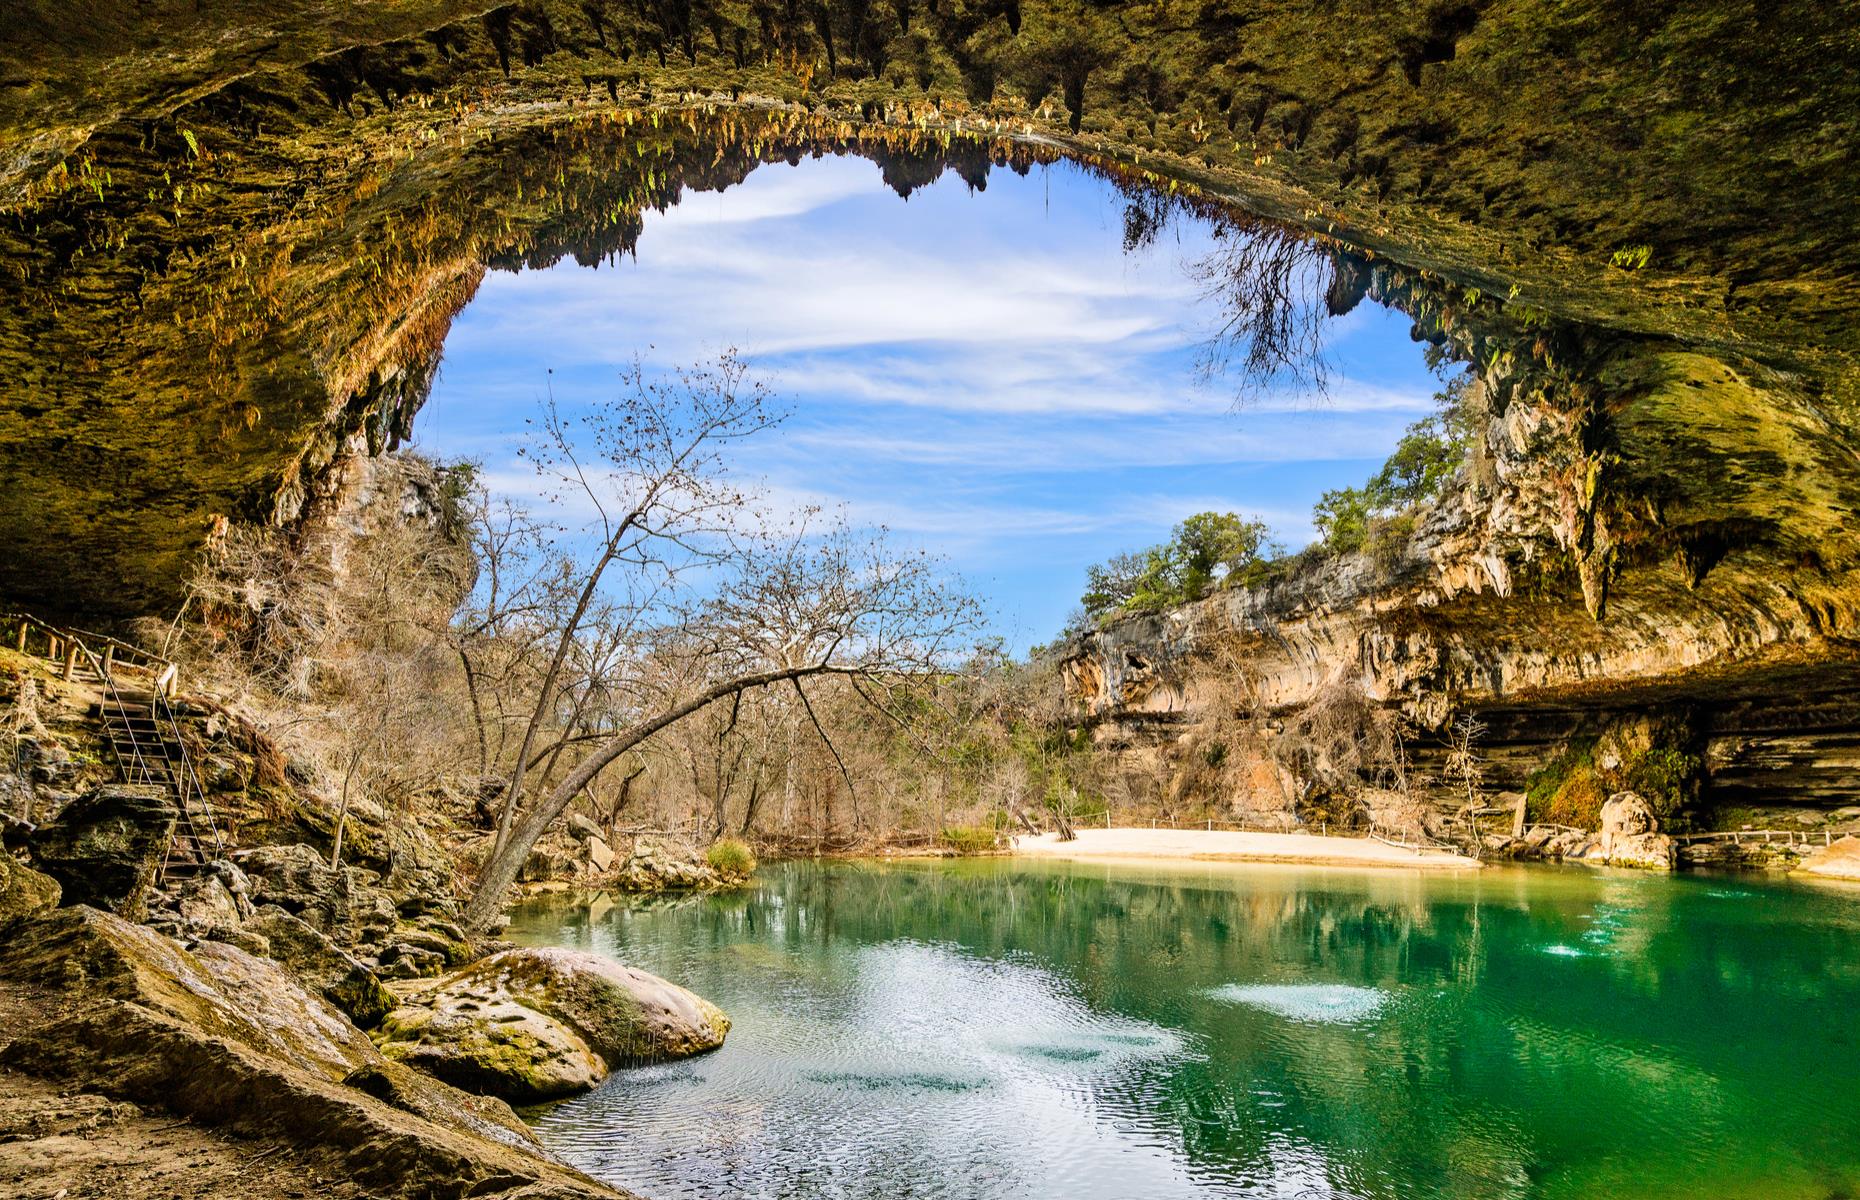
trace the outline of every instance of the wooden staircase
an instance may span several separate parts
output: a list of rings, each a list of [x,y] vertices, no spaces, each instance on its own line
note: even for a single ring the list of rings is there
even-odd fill
[[[197,873],[215,858],[224,857],[223,844],[193,770],[171,709],[163,697],[147,693],[118,692],[112,687],[92,711],[100,721],[118,767],[120,782],[163,788],[174,801],[181,814],[157,880]]]
[[[171,702],[177,678],[176,665],[117,639],[52,626],[24,614],[10,614],[4,620],[17,623],[16,649],[48,660],[58,667],[62,680],[94,685],[101,695],[90,711],[99,721],[122,783],[161,788],[170,796],[180,815],[157,880],[197,873],[225,853],[224,843],[184,742]],[[131,676],[144,677],[141,689],[128,681]]]

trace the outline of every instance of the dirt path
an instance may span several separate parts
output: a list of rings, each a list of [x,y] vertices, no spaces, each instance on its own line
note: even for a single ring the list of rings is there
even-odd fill
[[[1480,864],[1474,859],[1448,852],[1408,850],[1368,838],[1327,837],[1305,834],[1124,828],[1081,829],[1073,842],[1060,842],[1055,834],[1016,838],[1015,853],[1027,856],[1086,860],[1159,859],[1274,862],[1325,865],[1438,869],[1477,869]]]

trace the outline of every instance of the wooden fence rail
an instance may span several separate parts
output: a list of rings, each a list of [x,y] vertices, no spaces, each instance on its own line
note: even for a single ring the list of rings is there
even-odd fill
[[[117,669],[147,675],[151,692],[158,696],[173,697],[178,685],[178,669],[175,663],[134,645],[106,635],[53,625],[29,614],[10,612],[0,615],[0,629],[10,625],[15,629],[14,648],[21,653],[40,654],[32,645],[34,633],[44,640],[45,650],[41,656],[61,665],[61,678],[72,680],[79,664],[87,663],[102,677],[113,679]]]
[[[1781,843],[1787,845],[1831,845],[1834,840],[1855,834],[1860,830],[1766,830],[1740,830],[1703,832],[1672,835],[1675,842],[1685,843],[1711,840],[1768,844]]]

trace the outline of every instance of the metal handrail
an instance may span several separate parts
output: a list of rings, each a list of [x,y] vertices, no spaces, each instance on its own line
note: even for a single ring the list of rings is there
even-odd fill
[[[104,687],[120,713],[126,705],[115,684],[112,673],[106,670],[100,658],[81,642],[73,642],[90,661]],[[143,777],[138,782],[148,783],[154,773],[142,752],[140,744],[126,718],[122,723],[122,732],[129,741],[137,772]],[[118,758],[120,768],[121,760],[119,751]]]
[[[198,800],[208,829],[212,836],[216,858],[225,858],[225,847],[207,793],[200,781],[173,710],[167,699],[158,694],[155,701],[173,734],[173,740],[181,755],[181,766],[185,772],[181,790],[181,805],[183,813],[189,812],[187,798],[190,786],[192,795]],[[193,818],[189,815],[190,827]]]
[[[168,754],[164,740],[161,756],[171,786],[175,789],[180,818],[184,821],[197,847],[203,838],[189,801],[189,785],[198,799],[218,858],[225,857],[224,845],[203,788],[194,769],[171,707],[159,688],[151,698],[150,709],[152,718],[158,712],[166,719],[181,753],[186,776],[177,779],[173,758]],[[128,739],[142,783],[153,781],[154,773],[125,712],[126,702],[115,683],[114,674],[99,656],[82,642],[74,639],[74,643],[89,660],[119,715],[123,735]],[[160,722],[154,721],[157,728],[160,737]]]

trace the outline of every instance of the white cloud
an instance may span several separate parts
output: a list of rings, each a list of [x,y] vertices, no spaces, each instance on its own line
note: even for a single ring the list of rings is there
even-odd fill
[[[786,430],[743,447],[744,476],[760,479],[755,509],[765,520],[784,521],[806,507],[848,507],[850,517],[952,557],[965,569],[1000,572],[1027,589],[1042,570],[1069,596],[1084,562],[1155,542],[1190,512],[1231,510],[1264,518],[1291,547],[1311,538],[1310,499],[1352,472],[1345,460],[1380,460],[1405,425],[1431,408],[1432,381],[1409,362],[1404,330],[1361,310],[1334,327],[1341,368],[1326,395],[1284,387],[1236,403],[1231,379],[1199,380],[1190,367],[1212,326],[1201,289],[1172,258],[1197,246],[1126,257],[1118,246],[1115,194],[1082,206],[1056,175],[1050,216],[1035,180],[1009,180],[973,201],[948,182],[901,205],[863,160],[761,168],[727,194],[693,193],[668,213],[649,215],[638,258],[593,272],[572,267],[491,277],[454,329],[447,372],[424,419],[446,429],[439,450],[482,457],[491,487],[532,498],[547,494],[513,450],[552,365],[559,396],[570,406],[612,394],[612,369],[642,354],[659,367],[694,361],[736,344],[796,413]],[[571,497],[556,513],[568,525],[590,514]]]

